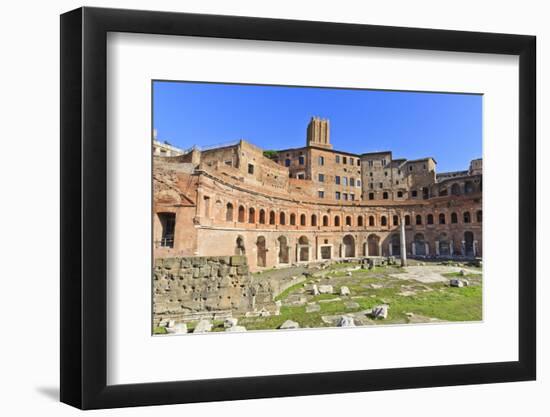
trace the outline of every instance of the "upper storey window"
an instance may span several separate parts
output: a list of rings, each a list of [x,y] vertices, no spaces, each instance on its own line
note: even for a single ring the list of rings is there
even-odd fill
[[[386,162],[388,162],[384,159],[381,160],[381,165],[384,166],[386,166]]]
[[[323,156],[319,156],[318,160],[318,164],[321,166],[323,166],[325,161]]]
[[[320,173],[318,175],[318,181],[320,182],[324,182],[325,178],[324,174]]]
[[[353,186],[351,187],[355,186],[355,179],[352,177],[350,177],[349,182],[350,186]]]
[[[338,155],[335,156],[335,161],[336,163],[340,163],[340,156]]]
[[[361,187],[361,180],[358,179],[356,182],[356,186],[359,187]]]
[[[371,167],[373,167],[373,161],[371,160],[368,161],[368,166]]]
[[[252,164],[248,164],[248,174],[254,174],[254,165]]]
[[[361,162],[360,164],[360,159],[357,159],[357,166],[360,166]]]
[[[335,181],[336,185],[340,185],[340,176],[335,176]]]
[[[299,165],[303,165],[305,164],[305,160],[304,156],[299,156]]]
[[[285,158],[285,163],[284,163],[286,167],[289,167],[291,164],[291,160],[287,158],[286,160]]]
[[[341,195],[340,192],[336,191],[338,192],[335,192],[335,198],[336,200],[340,200],[341,199]]]
[[[349,160],[349,164],[352,165],[354,164],[354,159],[350,157]]]
[[[347,177],[343,177],[342,179],[344,187],[345,186],[349,185],[348,184],[348,179]]]
[[[343,164],[347,164],[347,157],[343,157]]]

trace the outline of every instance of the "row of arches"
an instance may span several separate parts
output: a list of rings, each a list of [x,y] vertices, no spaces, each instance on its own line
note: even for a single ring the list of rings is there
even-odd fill
[[[287,219],[287,213],[281,210],[277,215],[274,210],[270,210],[268,214],[263,208],[257,212],[253,206],[247,209],[241,204],[238,208],[237,218],[237,222],[242,223],[256,224],[283,225],[318,226],[318,217],[315,213],[309,217],[305,214],[297,215],[291,212]],[[344,226],[356,226],[361,227],[365,226],[365,219],[369,227],[377,226],[377,220],[374,215],[366,216],[360,215],[356,216],[348,215],[342,216],[338,214],[333,216],[325,215],[321,216],[321,226],[326,227],[334,226],[338,227],[342,225],[342,218]],[[459,214],[456,212],[452,212],[448,220],[446,213],[438,213],[437,220],[437,224],[455,224],[459,223]],[[436,218],[431,213],[424,216],[417,214],[414,218],[414,223],[417,225],[425,224],[430,225],[435,224]],[[227,203],[225,220],[228,222],[234,222],[234,208],[232,203]],[[465,211],[461,213],[461,222],[465,224],[472,223],[473,219],[470,211]],[[379,219],[379,226],[388,226],[390,221],[389,216],[383,215]],[[476,222],[482,223],[482,211],[478,209],[475,213]],[[399,225],[399,216],[394,215],[390,218],[393,226]],[[411,225],[411,215],[406,214],[404,217],[406,227]]]

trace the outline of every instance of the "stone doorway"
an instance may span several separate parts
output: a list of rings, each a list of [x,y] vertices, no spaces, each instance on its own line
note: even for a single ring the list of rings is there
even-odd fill
[[[399,235],[395,234],[391,236],[391,240],[390,244],[391,250],[390,254],[393,256],[400,256],[400,239]]]
[[[355,240],[352,235],[345,235],[343,239],[343,255],[346,259],[347,258],[355,257]]]
[[[261,236],[260,235],[257,239],[256,245],[257,253],[257,266],[260,267],[265,267],[266,265],[266,252],[267,254],[266,246],[266,242],[265,237]]]
[[[307,262],[311,259],[309,259],[309,255],[310,247],[308,238],[305,236],[301,236],[298,241],[297,248],[297,257],[299,262]]]
[[[321,252],[321,259],[331,259],[332,257],[332,246],[321,246],[320,250]]]
[[[472,231],[468,231],[464,233],[464,255],[469,257],[473,257],[475,255],[474,250],[474,237]]]
[[[414,254],[414,255],[421,256],[425,256],[426,254],[426,248],[424,236],[422,233],[419,233],[414,236],[414,241],[413,243],[415,247]]]
[[[380,238],[376,235],[369,235],[367,241],[367,247],[368,251],[367,256],[380,256],[379,246]]]
[[[278,257],[278,263],[281,264],[288,264],[289,262],[289,250],[288,241],[286,237],[281,235],[278,239],[279,248]]]
[[[244,239],[242,236],[238,236],[236,240],[235,255],[245,255],[246,251],[245,248]]]

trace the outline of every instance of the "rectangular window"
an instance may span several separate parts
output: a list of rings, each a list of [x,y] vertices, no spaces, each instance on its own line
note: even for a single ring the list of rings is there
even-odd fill
[[[373,161],[371,160],[368,161],[368,166],[371,167],[373,167]]]
[[[324,182],[325,176],[324,178],[324,174],[320,173],[318,175],[318,181],[320,182]]]
[[[254,174],[254,165],[252,164],[248,164],[248,174]]]
[[[369,200],[374,200],[374,193],[370,192],[368,196]]]
[[[404,197],[403,196],[403,192],[402,191],[398,191],[397,193],[397,197],[400,198]]]
[[[159,243],[160,247],[167,247],[174,248],[175,223],[176,217],[175,213],[158,213],[158,215],[161,225],[162,230],[161,239]]]
[[[369,176],[372,177],[373,177],[373,172],[369,172]]]
[[[343,164],[347,164],[347,157],[343,157]]]
[[[361,162],[358,158],[357,162],[357,166],[360,166],[361,164]]]
[[[348,200],[348,194],[347,193],[343,193],[343,200]]]
[[[386,165],[386,160],[384,159],[381,160],[381,165],[384,166]]]
[[[340,163],[340,156],[338,155],[335,156],[335,161],[336,163]]]
[[[318,161],[319,161],[319,165],[322,166],[324,165],[324,158],[323,156],[319,156]]]
[[[411,193],[413,198],[416,198],[417,196],[417,190],[413,190]]]
[[[343,177],[342,179],[344,187],[345,186],[349,185],[348,184],[348,179],[347,177]]]
[[[350,193],[350,200],[354,201],[355,199],[355,194],[354,193]]]
[[[286,160],[285,158],[285,166],[288,167],[291,165],[291,160],[287,158]]]
[[[351,187],[355,186],[355,180],[353,177],[349,179],[350,186],[353,186]]]
[[[304,156],[299,156],[299,165],[303,165],[305,164],[305,160]]]
[[[361,180],[357,180],[356,182],[356,186],[360,188],[361,186]]]
[[[336,200],[340,200],[341,199],[341,195],[340,192],[337,191],[335,194],[335,198]]]
[[[324,198],[324,191],[320,190],[318,192],[318,197],[320,198]]]
[[[303,179],[301,180],[305,179],[305,174],[301,173],[302,174],[298,174],[297,177],[299,179]]]
[[[369,186],[370,189],[373,189],[374,187],[374,183],[370,183]]]
[[[335,181],[336,185],[340,185],[340,176],[335,176]]]
[[[383,188],[383,184],[381,181],[379,184],[379,188]]]
[[[350,156],[349,163],[351,165],[355,164],[354,163],[353,157],[352,159]]]

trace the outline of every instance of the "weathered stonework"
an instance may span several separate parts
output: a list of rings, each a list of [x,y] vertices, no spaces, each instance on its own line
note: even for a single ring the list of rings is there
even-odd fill
[[[222,256],[218,257],[192,257],[156,258],[153,276],[153,321],[155,326],[170,320],[175,320],[179,322],[197,320],[205,317],[216,319],[225,318],[229,316],[262,311],[276,315],[278,308],[273,299],[274,295],[278,289],[268,280],[257,280],[249,273],[246,256]]]

